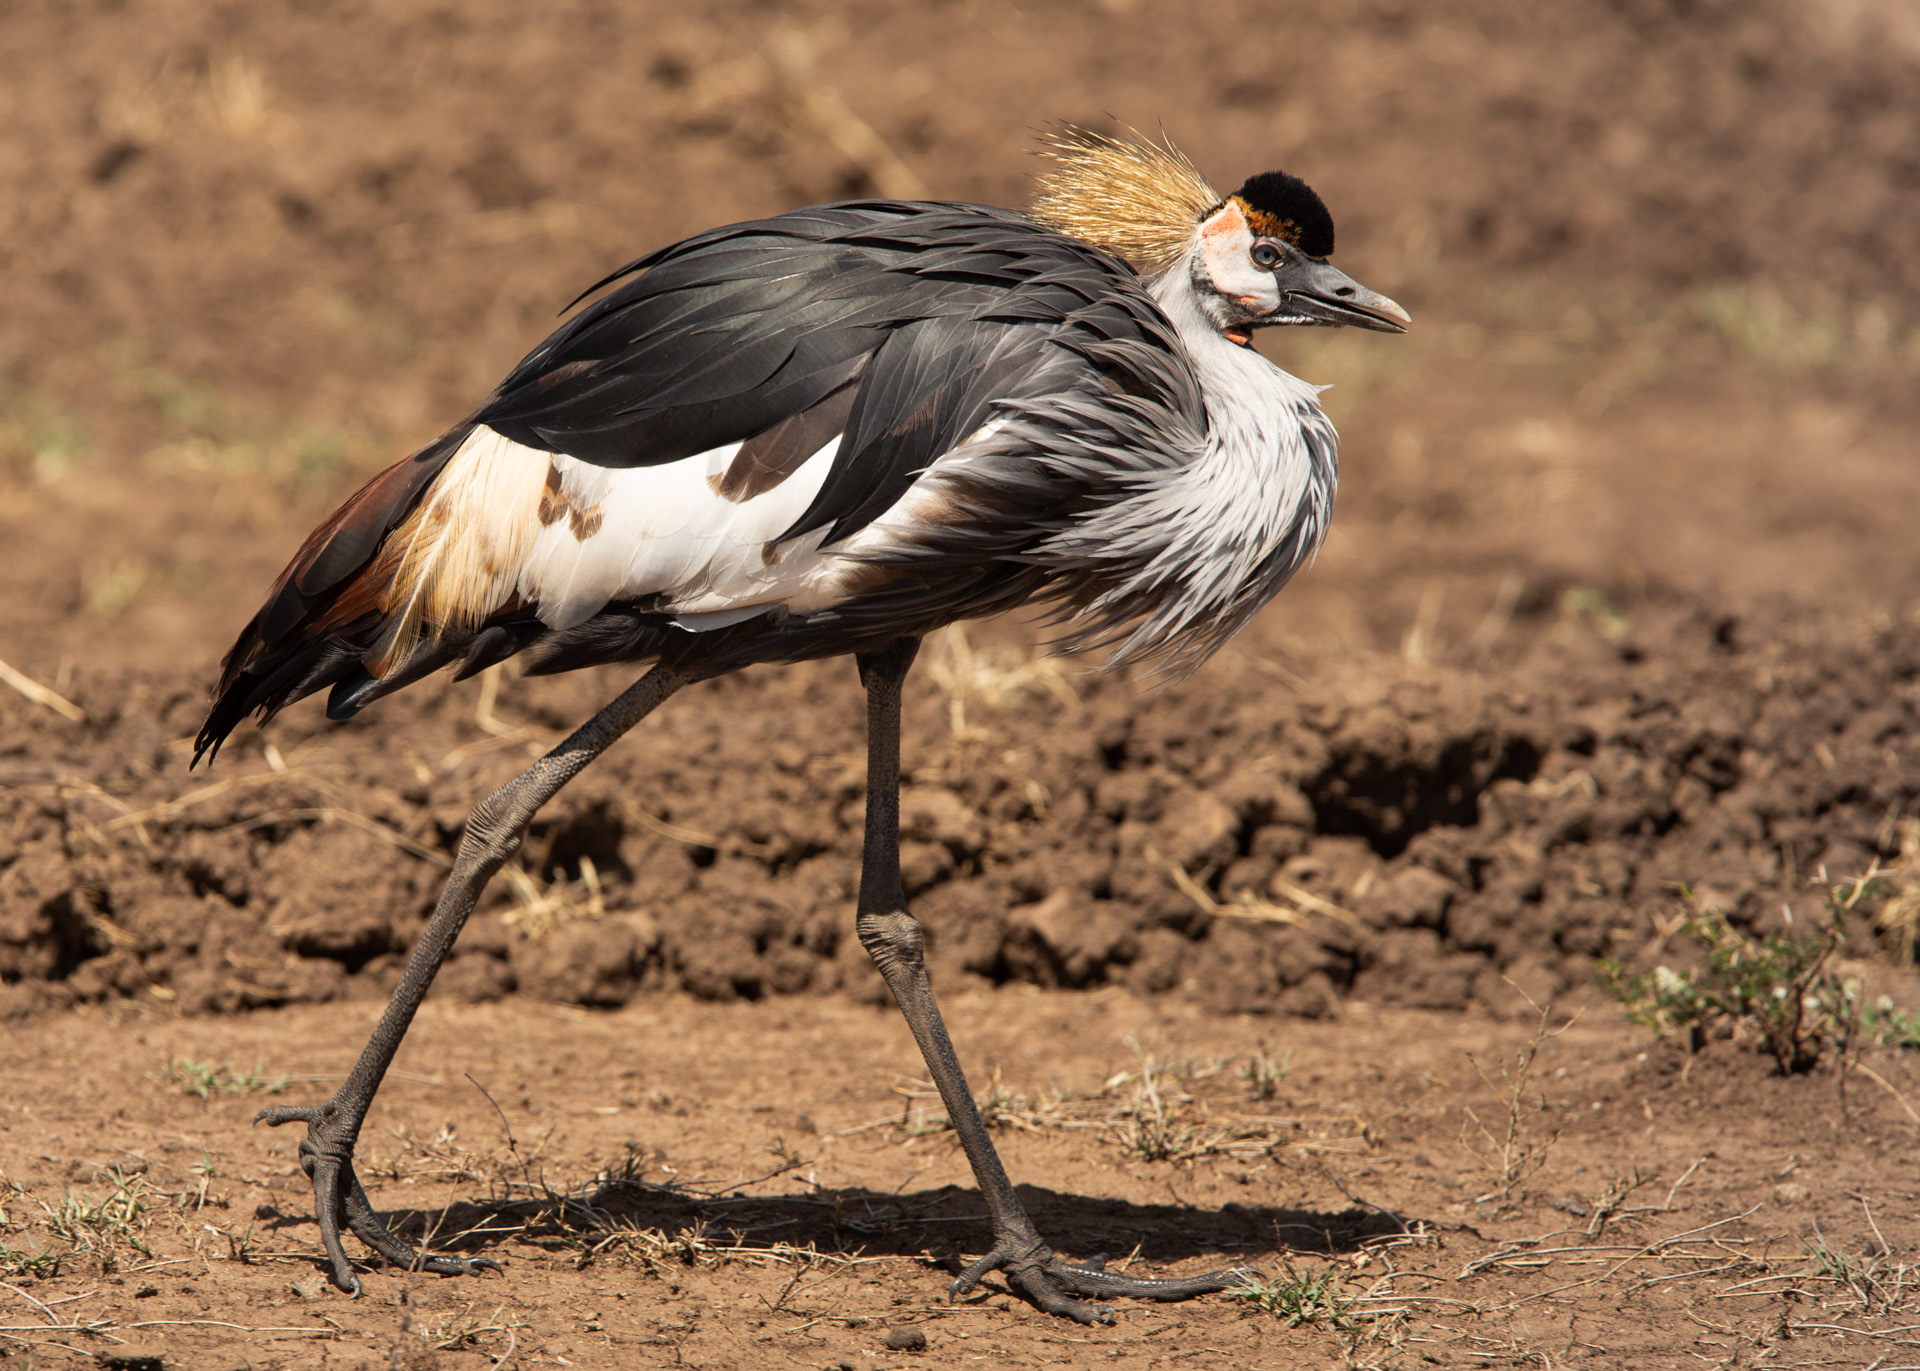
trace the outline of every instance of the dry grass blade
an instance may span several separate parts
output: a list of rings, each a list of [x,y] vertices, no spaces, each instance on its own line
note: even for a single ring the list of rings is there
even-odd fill
[[[1359,920],[1355,914],[1303,888],[1276,878],[1270,883],[1270,887],[1292,900],[1303,909],[1328,916],[1356,926]]]
[[[9,686],[29,700],[75,723],[85,723],[87,715],[80,707],[0,659],[0,682]]]
[[[717,836],[698,830],[679,825],[654,815],[642,808],[635,807],[631,811],[644,827],[662,836],[689,846],[716,849],[721,846],[721,841]]]
[[[106,823],[103,829],[110,831],[150,823],[166,823],[178,817],[188,809],[237,791],[247,790],[273,784],[293,782],[303,783],[323,792],[329,788],[324,781],[309,772],[293,769],[282,769],[224,778],[143,810],[124,813]]]
[[[927,672],[948,699],[950,730],[955,739],[982,737],[984,732],[967,721],[968,704],[976,703],[995,712],[1018,704],[1038,689],[1051,694],[1070,710],[1080,711],[1083,703],[1059,661],[1041,649],[975,648],[963,625],[954,623],[930,637],[926,657]]]
[[[579,858],[579,882],[556,878],[543,886],[520,865],[511,863],[502,869],[520,904],[502,918],[531,941],[538,942],[550,935],[561,923],[578,920],[597,921],[605,916],[604,895],[596,867],[590,858],[583,855]]]
[[[444,772],[453,770],[474,757],[524,743],[530,756],[540,756],[558,741],[557,736],[532,726],[511,724],[498,716],[496,709],[505,668],[502,662],[481,673],[473,721],[488,737],[451,749],[439,762],[438,769]]]
[[[1849,1063],[1849,1068],[1860,1071],[1886,1091],[1896,1101],[1915,1124],[1920,1124],[1920,1115],[1907,1100],[1904,1095],[1878,1072],[1861,1060],[1854,1058]]]
[[[444,854],[415,842],[396,830],[356,811],[335,807],[313,807],[270,811],[265,814],[238,822],[221,831],[237,830],[246,831],[290,822],[341,823],[387,841],[416,858],[444,867],[450,867],[452,863]]]
[[[59,1317],[48,1303],[42,1301],[19,1287],[0,1280],[0,1289],[5,1289],[19,1296],[39,1309],[49,1322],[48,1327],[59,1323]],[[58,1302],[68,1303],[80,1297],[74,1296]]]
[[[1509,1302],[1504,1308],[1513,1309],[1559,1296],[1569,1291],[1609,1280],[1635,1260],[1696,1239],[1699,1235],[1743,1221],[1762,1209],[1764,1205],[1755,1205],[1743,1212],[1645,1244],[1612,1264],[1601,1274],[1529,1294]]]
[[[1145,850],[1149,860],[1163,867],[1177,888],[1205,913],[1213,916],[1234,917],[1304,927],[1308,914],[1318,914],[1354,924],[1358,921],[1351,912],[1304,889],[1284,882],[1276,881],[1272,884],[1298,907],[1277,905],[1244,891],[1232,900],[1218,900],[1180,864],[1150,846]]]

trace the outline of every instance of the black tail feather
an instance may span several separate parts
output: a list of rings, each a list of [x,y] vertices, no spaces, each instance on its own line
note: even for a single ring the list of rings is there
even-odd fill
[[[227,683],[214,702],[196,740],[191,767],[204,757],[211,762],[228,736],[251,713],[263,724],[283,707],[364,670],[361,662],[379,625],[376,616],[368,616],[341,631],[316,640],[285,645],[279,652],[267,654],[256,668],[241,671]]]
[[[281,709],[320,690],[328,690],[327,717],[335,721],[349,720],[367,705],[454,663],[461,663],[461,678],[507,657],[546,630],[536,619],[487,626],[474,636],[423,637],[404,660],[376,678],[364,664],[383,634],[384,622],[380,615],[368,615],[320,639],[286,644],[266,654],[262,667],[241,672],[216,699],[196,740],[193,764],[215,758],[224,739],[252,712],[263,725]]]
[[[538,619],[530,615],[520,620],[499,621],[483,626],[466,646],[465,657],[454,674],[455,681],[464,680],[506,660],[526,648],[549,631]]]
[[[329,697],[326,716],[336,721],[350,719],[365,706],[423,678],[463,657],[467,648],[465,638],[433,640],[423,638],[404,661],[380,677],[373,677],[362,664],[353,673],[335,682]]]

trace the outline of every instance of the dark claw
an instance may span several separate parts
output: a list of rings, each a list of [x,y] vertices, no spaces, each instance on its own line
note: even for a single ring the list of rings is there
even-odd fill
[[[499,1263],[484,1257],[437,1256],[417,1250],[396,1236],[377,1216],[353,1168],[351,1143],[334,1138],[331,1125],[342,1115],[332,1102],[316,1106],[276,1106],[260,1111],[254,1122],[275,1126],[295,1122],[308,1123],[309,1130],[298,1146],[302,1167],[314,1184],[315,1212],[334,1285],[352,1297],[360,1297],[363,1287],[342,1244],[342,1224],[384,1260],[399,1268],[443,1275],[472,1275],[484,1270],[501,1271]]]

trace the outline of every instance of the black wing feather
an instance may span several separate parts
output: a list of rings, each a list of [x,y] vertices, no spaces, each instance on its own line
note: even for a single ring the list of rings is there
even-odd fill
[[[214,749],[246,712],[269,713],[320,688],[337,687],[336,709],[347,712],[450,659],[469,672],[530,648],[540,669],[653,654],[666,644],[754,661],[813,652],[841,619],[852,643],[901,631],[884,614],[927,593],[909,582],[874,592],[859,624],[836,610],[788,624],[777,615],[707,635],[676,634],[643,606],[611,607],[585,625],[551,635],[524,609],[457,641],[433,642],[375,683],[360,663],[381,634],[373,576],[380,550],[475,425],[487,425],[515,442],[610,467],[654,466],[769,434],[740,475],[743,486],[793,462],[795,446],[823,440],[815,425],[845,410],[844,436],[816,498],[785,536],[825,529],[827,542],[844,539],[887,511],[927,467],[997,413],[1037,414],[1027,403],[1086,387],[1090,370],[1111,388],[1205,423],[1196,385],[1165,318],[1124,263],[1009,211],[974,205],[855,201],[717,229],[631,261],[586,293],[608,289],[535,348],[476,412],[412,459],[378,475],[309,538],[229,655],[198,750]],[[1006,548],[993,552],[990,520],[943,575],[979,583],[961,596],[979,613],[1017,603],[1037,587],[1039,571],[1017,570],[1020,540],[1064,513],[1046,502],[1066,497],[1035,488],[1036,506],[1005,526]],[[854,394],[815,410],[850,383]]]
[[[866,201],[819,207],[706,233],[630,264],[600,284],[618,286],[575,317],[516,368],[478,419],[518,442],[611,467],[654,466],[759,435],[816,405],[857,372],[862,376],[839,453],[814,502],[784,537],[826,528],[828,543],[846,538],[889,508],[931,462],[990,419],[994,402],[1030,395],[1038,347],[1056,332],[1090,324],[1095,337],[1139,333],[1139,317],[1156,313],[1126,266],[1007,211],[975,206]],[[1090,319],[1115,292],[1138,297],[1128,319]]]

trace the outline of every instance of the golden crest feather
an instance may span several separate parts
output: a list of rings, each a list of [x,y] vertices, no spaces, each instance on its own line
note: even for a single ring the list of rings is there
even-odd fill
[[[1042,136],[1042,152],[1056,161],[1056,168],[1039,177],[1039,189],[1029,211],[1033,218],[1062,233],[1086,241],[1125,260],[1142,274],[1153,275],[1173,265],[1190,249],[1196,225],[1224,200],[1188,158],[1167,139],[1157,143],[1138,135],[1122,140],[1071,125]]]

